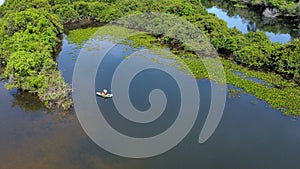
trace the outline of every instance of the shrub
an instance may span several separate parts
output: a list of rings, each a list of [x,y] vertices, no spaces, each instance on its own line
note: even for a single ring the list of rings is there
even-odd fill
[[[260,47],[255,44],[249,46],[247,46],[236,52],[236,55],[235,60],[249,67],[255,68],[259,68],[266,67],[266,66],[269,62],[269,60],[267,56],[266,57],[264,53],[260,48]]]

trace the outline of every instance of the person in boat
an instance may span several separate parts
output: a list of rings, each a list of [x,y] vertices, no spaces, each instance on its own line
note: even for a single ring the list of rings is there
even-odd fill
[[[103,89],[102,91],[102,95],[107,95],[108,93],[106,89]]]

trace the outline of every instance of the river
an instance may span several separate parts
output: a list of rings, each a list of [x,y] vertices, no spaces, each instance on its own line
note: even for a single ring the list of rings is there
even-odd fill
[[[300,121],[296,118],[285,116],[277,110],[253,96],[245,93],[234,96],[228,96],[222,120],[216,131],[210,139],[202,145],[197,142],[210,105],[210,80],[197,80],[201,101],[199,113],[194,126],[185,139],[171,150],[161,155],[145,159],[133,159],[116,156],[104,150],[95,144],[84,132],[74,112],[51,113],[47,111],[35,96],[15,90],[7,91],[4,86],[4,82],[0,82],[0,169],[25,169],[40,168],[47,169],[64,168],[81,169],[112,168],[149,169],[153,168],[170,169],[179,168],[202,169],[230,169],[234,168],[253,169],[263,169],[267,168],[278,169],[296,169],[300,167],[298,161],[300,154],[299,144],[300,140]],[[157,125],[140,128],[135,124],[121,119],[112,108],[113,101],[97,98],[98,103],[104,111],[106,118],[121,132],[129,131],[128,135],[137,135],[144,137],[162,132],[167,127],[176,119],[176,111],[180,98],[173,96],[171,91],[176,90],[176,86],[167,85],[168,78],[163,78],[163,83],[159,83],[161,89],[166,90],[167,96],[171,101],[172,105],[166,108],[167,116],[160,118]],[[57,58],[59,68],[67,82],[71,84],[74,66],[81,46],[68,40],[68,36],[64,34],[62,48]],[[158,71],[148,71],[142,76],[137,76],[136,83],[131,87],[135,90],[131,90],[132,100],[140,110],[147,109],[148,104],[143,104],[148,91],[156,85],[150,77],[157,77]],[[118,45],[105,62],[117,65],[132,48],[125,45]],[[109,77],[101,75],[103,71],[110,74],[112,70],[104,66],[103,70],[99,69],[96,86],[104,86],[98,82],[108,81]],[[228,84],[229,89],[235,87]]]
[[[224,5],[225,2],[218,4],[207,4],[207,12],[214,14],[219,18],[223,20],[227,23],[227,26],[231,28],[235,27],[243,33],[251,32],[255,32],[259,30],[264,32],[269,37],[272,42],[286,43],[296,38],[300,38],[300,25],[296,23],[292,24],[285,23],[281,20],[273,18],[267,18],[260,16],[256,13],[246,8],[240,8],[228,5]],[[211,6],[213,5],[220,5],[218,6]]]

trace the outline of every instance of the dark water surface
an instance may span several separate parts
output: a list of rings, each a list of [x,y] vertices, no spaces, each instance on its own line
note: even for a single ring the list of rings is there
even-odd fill
[[[198,80],[201,100],[198,118],[192,130],[182,142],[170,151],[155,157],[144,159],[129,159],[116,156],[105,151],[99,147],[85,134],[78,121],[75,113],[48,113],[36,97],[13,90],[9,92],[4,87],[3,81],[0,85],[0,169],[31,169],[35,168],[52,169],[62,168],[67,169],[89,169],[110,168],[119,169],[123,168],[130,169],[180,169],[184,168],[199,169],[231,169],[235,168],[246,169],[264,169],[268,168],[277,169],[299,169],[300,146],[300,121],[294,118],[283,116],[281,112],[274,109],[264,102],[248,94],[241,94],[237,96],[228,97],[223,117],[219,126],[211,138],[203,144],[198,144],[198,138],[210,105],[210,82],[206,80]],[[111,113],[112,100],[104,100],[98,97],[98,103],[104,111],[106,118],[120,130],[127,128],[128,135],[137,135],[141,137],[145,137],[159,133],[165,128],[172,124],[176,116],[176,111],[180,98],[174,97],[170,91],[177,90],[176,85],[168,85],[173,81],[165,75],[157,75],[161,73],[153,70],[136,77],[130,92],[131,98],[137,109],[146,110],[149,106],[146,101],[148,91],[157,85],[173,98],[172,105],[167,108],[168,116],[161,117],[157,125],[145,127],[143,131],[132,126],[118,117],[116,113]],[[72,73],[77,56],[80,50],[79,45],[69,42],[64,35],[62,50],[57,59],[61,70],[67,82],[71,83]],[[115,63],[124,58],[126,54],[124,46],[120,45],[110,54],[116,57],[108,58],[107,62]],[[106,75],[112,70],[103,68],[98,70],[96,86],[102,87],[107,79]],[[152,79],[147,77],[163,78],[164,82],[156,84]],[[142,81],[144,85],[138,85]],[[230,84],[228,88],[234,88]]]

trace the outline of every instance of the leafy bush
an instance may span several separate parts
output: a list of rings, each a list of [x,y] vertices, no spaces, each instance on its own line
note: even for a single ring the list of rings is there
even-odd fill
[[[48,0],[6,0],[7,2],[2,6],[0,12],[1,10],[2,15],[6,15],[4,14],[8,13],[18,12],[23,11],[32,8],[38,9],[39,8],[46,9],[46,10],[50,8],[50,6],[48,2]]]
[[[275,61],[276,61],[276,65],[275,70],[279,73],[286,74],[292,77],[293,78],[299,78],[300,76],[300,39],[295,39],[294,41],[283,45],[278,54]]]
[[[42,88],[45,84],[45,76],[41,74],[42,69],[44,69],[44,65],[48,63],[48,62],[52,62],[54,66],[55,65],[53,60],[50,59],[51,55],[48,53],[35,53],[23,51],[17,51],[19,52],[14,52],[10,57],[9,61],[6,67],[4,74],[5,77],[9,77],[9,84],[6,86],[10,89],[13,88],[17,88],[30,91],[35,91],[40,88]],[[47,58],[49,59],[44,59]],[[47,67],[46,65],[45,68]]]
[[[216,37],[220,35],[224,36],[229,35],[229,34],[226,22],[222,20],[217,18],[215,15],[209,14],[207,15],[199,15],[196,22],[194,23],[200,30],[204,31],[204,33],[211,38]]]
[[[6,65],[3,77],[10,79],[6,85],[8,89],[16,88],[34,93],[36,93],[47,106],[51,106],[42,96],[50,89],[54,87],[60,89],[70,88],[67,84],[62,81],[61,83],[56,83],[57,86],[50,86],[55,83],[47,83],[51,77],[53,81],[62,79],[62,76],[58,74],[52,77],[48,75],[57,71],[57,65],[53,59],[52,55],[55,51],[55,48],[58,44],[59,40],[56,36],[62,32],[62,25],[60,25],[56,15],[50,13],[46,10],[40,9],[36,6],[31,7],[30,4],[25,8],[17,12],[6,12],[1,21],[0,32],[1,36],[0,41],[1,44],[0,49],[0,60],[2,64]],[[62,91],[56,91],[65,96],[52,98],[58,107],[62,107],[67,109],[71,107],[70,102],[69,94],[65,93]],[[9,7],[10,3],[6,3],[7,7]],[[26,1],[22,1],[19,3],[28,2]],[[15,0],[10,2],[15,3]]]
[[[280,8],[286,4],[286,0],[268,0],[267,3],[269,6],[273,7]]]
[[[268,56],[267,58],[261,49],[260,51],[260,47],[255,44],[253,45],[247,46],[236,52],[236,55],[235,60],[242,64],[247,66],[249,67],[260,68],[265,67],[268,62],[269,64]]]
[[[52,7],[52,11],[59,16],[60,19],[62,23],[68,23],[79,18],[79,16],[78,12],[74,9],[72,5],[66,4],[62,4],[64,5],[56,5]]]
[[[268,37],[265,33],[261,31],[256,31],[258,32],[249,32],[244,35],[246,39],[248,44],[250,45],[254,43],[259,43],[270,44],[270,41]]]

